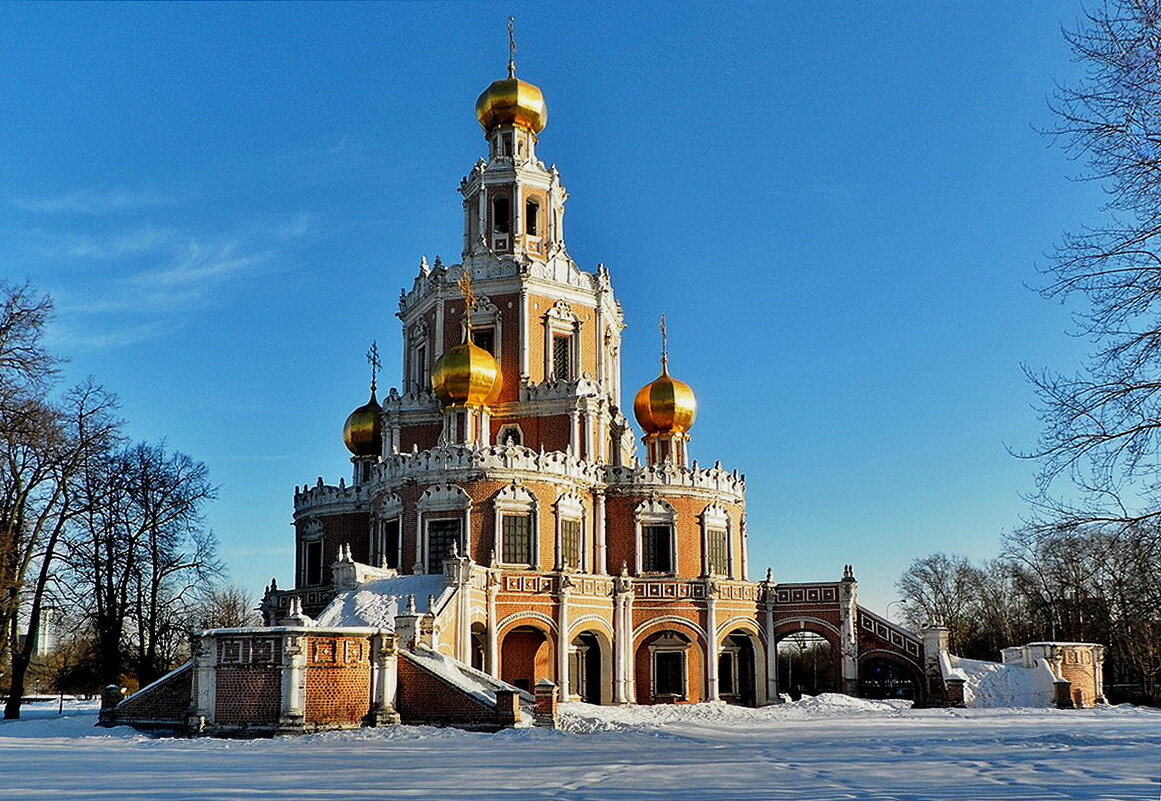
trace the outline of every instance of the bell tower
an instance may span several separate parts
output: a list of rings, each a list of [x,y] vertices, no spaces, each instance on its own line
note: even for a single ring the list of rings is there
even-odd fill
[[[537,137],[547,124],[548,112],[541,89],[516,77],[513,23],[510,18],[508,78],[495,81],[481,94],[476,103],[476,113],[488,143],[488,159],[479,161],[461,184],[460,191],[464,199],[464,263],[480,258],[510,255],[521,261],[535,260],[544,261],[563,248],[563,207],[567,196],[555,167],[546,167],[536,156]]]

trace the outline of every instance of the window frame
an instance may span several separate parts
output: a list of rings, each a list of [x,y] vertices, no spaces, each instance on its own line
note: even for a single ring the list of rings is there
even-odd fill
[[[426,574],[443,574],[443,562],[448,556],[433,561],[432,544],[432,524],[451,523],[456,523],[457,533],[455,539],[450,541],[455,543],[460,554],[464,553],[464,517],[459,515],[442,514],[437,516],[425,516],[424,523],[424,558],[426,566]]]
[[[498,565],[519,569],[536,569],[540,561],[538,505],[534,495],[525,487],[515,481],[502,489],[496,496],[493,502],[495,513],[494,521],[493,558]],[[524,516],[528,518],[529,540],[529,562],[513,562],[505,551],[504,520],[508,516]]]
[[[673,576],[678,574],[679,568],[677,541],[677,526],[678,520],[675,508],[662,498],[655,498],[641,503],[635,511],[636,533],[636,570],[639,575],[660,576]],[[669,530],[669,545],[670,567],[669,571],[646,570],[644,564],[644,534],[646,527],[667,526]]]
[[[690,641],[674,631],[663,631],[650,645],[650,695],[655,700],[662,697],[668,697],[687,701],[689,694],[689,653]],[[678,674],[680,678],[680,692],[660,691],[658,679],[659,679],[658,661],[659,657],[675,657],[678,661]]]

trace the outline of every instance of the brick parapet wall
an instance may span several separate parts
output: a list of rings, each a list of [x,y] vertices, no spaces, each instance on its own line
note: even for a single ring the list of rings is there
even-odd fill
[[[334,728],[359,726],[369,712],[371,705],[371,643],[368,637],[347,637],[324,636],[306,638],[305,721],[308,727]]]
[[[171,724],[175,727],[184,727],[191,704],[193,674],[192,661],[180,667],[120,703],[108,717],[111,725],[136,721],[139,726],[151,722],[163,726]]]
[[[498,729],[511,725],[510,717],[500,710],[467,693],[436,674],[429,671],[409,657],[406,652],[400,652],[398,667],[399,671],[399,688],[397,698],[398,711],[404,723],[456,726],[461,728]]]

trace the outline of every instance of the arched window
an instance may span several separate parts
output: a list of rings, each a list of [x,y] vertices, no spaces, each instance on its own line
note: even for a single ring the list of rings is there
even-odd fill
[[[539,215],[540,205],[535,199],[529,199],[526,203],[525,209],[526,231],[527,235],[532,236],[539,236]]]
[[[506,197],[497,197],[492,200],[493,216],[493,230],[497,233],[505,234],[510,233],[511,225],[510,200]]]
[[[640,503],[635,512],[638,536],[638,551],[637,568],[639,573],[672,574],[677,573],[675,532],[676,522],[676,512],[670,504],[659,498]]]
[[[497,546],[499,563],[524,567],[532,567],[538,563],[535,540],[536,522],[536,498],[525,488],[514,482],[499,492],[494,501],[496,516]]]

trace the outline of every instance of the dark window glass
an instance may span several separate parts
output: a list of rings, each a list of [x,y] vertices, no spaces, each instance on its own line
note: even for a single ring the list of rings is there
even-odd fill
[[[504,515],[502,519],[503,535],[503,561],[512,564],[530,565],[532,557],[531,538],[531,515]]]
[[[400,564],[400,522],[397,518],[385,522],[383,526],[383,532],[381,545],[382,555],[386,562],[387,567],[398,569]]]
[[[304,551],[304,572],[305,584],[310,585],[316,585],[321,584],[323,580],[322,576],[323,572],[322,567],[322,541],[314,541],[306,543]]]
[[[505,197],[498,197],[493,200],[493,227],[495,232],[505,234],[510,233],[510,206],[509,199]]]
[[[526,231],[529,236],[538,236],[539,204],[534,201],[527,201],[525,211]]]
[[[571,378],[571,338],[566,335],[554,335],[553,340],[552,361],[554,378],[567,380]]]
[[[673,695],[680,696],[684,695],[683,686],[683,678],[684,656],[681,652],[673,651],[660,651],[655,653],[654,665],[655,675],[655,695]]]
[[[667,525],[651,525],[642,527],[642,568],[644,572],[672,572],[671,533],[671,527]]]
[[[574,520],[562,520],[561,525],[562,564],[565,568],[576,569],[580,567],[580,546],[581,542],[580,531],[580,521]]]
[[[427,564],[429,573],[441,573],[443,569],[443,560],[450,557],[453,542],[461,546],[460,539],[461,521],[457,519],[441,519],[428,521],[428,557]]]
[[[719,655],[719,693],[722,695],[731,695],[735,694],[734,683],[734,654],[730,652],[725,652]]]
[[[473,329],[472,334],[473,343],[477,346],[495,356],[494,343],[494,329],[490,328],[481,328],[479,329]]]
[[[426,346],[418,346],[415,351],[415,369],[416,391],[422,391],[428,389],[428,384]]]
[[[728,573],[728,547],[726,530],[709,530],[707,534],[709,553],[709,571],[714,574],[724,575]]]

